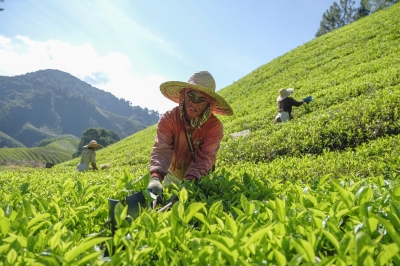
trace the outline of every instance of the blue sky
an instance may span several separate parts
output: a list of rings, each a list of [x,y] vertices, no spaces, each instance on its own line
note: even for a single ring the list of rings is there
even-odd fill
[[[0,13],[0,76],[14,76],[45,69],[58,69],[69,73],[99,89],[110,92],[117,97],[131,101],[133,105],[138,105],[162,113],[177,105],[161,95],[158,87],[162,82],[175,80],[186,81],[195,71],[208,70],[216,80],[217,90],[221,89],[240,79],[259,67],[299,46],[314,39],[324,12],[333,4],[334,0],[281,0],[277,1],[257,0],[207,0],[197,1],[169,0],[157,1],[115,0],[111,1],[95,0],[80,1],[76,0],[4,0],[0,5],[5,10]]]

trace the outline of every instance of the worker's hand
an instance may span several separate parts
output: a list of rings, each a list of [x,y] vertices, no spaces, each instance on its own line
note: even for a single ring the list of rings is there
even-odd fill
[[[309,96],[305,98],[304,97],[303,101],[308,104],[311,100],[312,102],[312,96]]]
[[[157,195],[161,198],[162,198],[162,196],[163,188],[159,178],[157,177],[152,177],[150,180],[148,187],[148,191],[149,191]]]
[[[92,167],[92,170],[98,170],[96,163],[91,163]]]

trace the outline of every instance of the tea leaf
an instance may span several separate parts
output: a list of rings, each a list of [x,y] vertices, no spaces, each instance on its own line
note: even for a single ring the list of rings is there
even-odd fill
[[[2,254],[7,253],[10,249],[10,244],[3,244],[1,245],[0,246],[0,254]]]
[[[104,252],[102,251],[97,251],[99,252],[95,252],[88,255],[83,258],[77,262],[77,265],[87,265],[86,263],[98,257],[100,257],[98,256]]]
[[[387,220],[377,215],[373,214],[372,214],[374,218],[378,219],[381,224],[385,227],[388,233],[395,243],[400,250],[400,236],[397,232],[396,230],[391,223]]]
[[[53,249],[53,250],[58,246],[61,235],[61,231],[57,231],[59,232],[56,232],[54,236],[51,238],[50,245],[51,249]]]
[[[361,205],[365,203],[371,199],[372,197],[373,192],[371,188],[369,187],[361,187],[357,192],[355,196],[355,200],[358,201],[358,204]]]
[[[225,218],[225,228],[231,232],[233,237],[236,237],[238,229],[236,222],[230,216],[225,213],[223,213]]]
[[[124,221],[127,215],[128,205],[124,206],[120,203],[122,202],[118,202],[115,207],[114,212],[116,223],[118,227],[121,226],[123,219]]]
[[[8,232],[10,228],[10,223],[8,218],[4,217],[0,217],[0,231],[3,237],[4,236],[8,233]]]
[[[400,197],[400,185],[398,185],[394,187],[392,191],[394,197]]]
[[[99,185],[94,185],[90,187],[85,191],[86,196],[87,195],[91,192],[97,190],[102,186]]]
[[[184,208],[184,204],[180,202],[178,202],[172,206],[176,211],[176,213],[179,219],[184,220],[184,215],[185,211]],[[175,207],[176,205],[176,208],[173,207]]]
[[[185,217],[184,221],[187,223],[191,220],[193,216],[201,210],[205,210],[205,203],[196,202],[189,205],[185,212]]]
[[[31,227],[28,226],[28,228],[30,228],[29,232],[31,236],[32,235],[36,234],[37,233],[35,232],[41,228],[46,225],[50,226],[51,224],[51,222],[46,220],[40,223],[35,226]]]
[[[52,199],[52,203],[51,201],[50,206],[52,206],[56,212],[57,216],[60,216],[61,211],[59,206],[57,205],[59,204]]]
[[[328,239],[338,252],[339,252],[340,248],[339,250],[339,243],[335,236],[331,233],[323,229],[322,228],[322,232],[327,239]]]
[[[215,235],[210,235],[202,239],[205,241],[207,241],[213,244],[216,248],[220,250],[225,254],[231,265],[237,264],[236,263],[238,257],[238,253],[237,250],[230,250],[234,243],[233,240],[227,237]]]
[[[267,233],[271,232],[272,228],[275,224],[276,223],[274,223],[258,230],[252,234],[244,245],[243,248],[245,248],[249,247],[249,246],[265,236]]]
[[[304,257],[308,262],[313,263],[315,262],[315,254],[311,244],[307,241],[302,239],[294,239],[294,242],[293,242],[296,249],[299,253],[303,253],[305,255]]]
[[[146,201],[146,202],[150,202],[154,201],[157,197],[158,196],[154,194],[146,189],[145,190],[141,190],[142,193]]]
[[[360,256],[362,255],[363,251],[371,245],[371,240],[369,235],[362,231],[360,232],[358,232],[355,236],[355,243],[356,253]]]
[[[87,241],[83,241],[80,245],[76,246],[71,250],[66,253],[65,253],[64,257],[65,261],[70,262],[72,262],[77,256],[85,251],[90,248],[92,248],[96,245],[100,243],[104,242],[112,238],[108,237],[101,237],[99,238],[95,238]]]
[[[213,219],[215,215],[219,215],[219,213],[221,213],[223,209],[222,204],[222,200],[220,200],[213,202],[213,203],[209,209],[209,212],[208,217],[211,219]]]
[[[160,237],[169,233],[173,228],[171,227],[165,227],[167,228],[163,228],[158,231],[159,232],[154,232],[154,235],[157,237],[155,238],[160,238]]]
[[[400,220],[400,203],[398,201],[394,201],[394,200],[391,202],[391,206],[390,207],[393,214],[394,215]]]
[[[180,191],[179,194],[179,199],[182,203],[186,203],[188,199],[188,192],[184,186]]]
[[[80,202],[76,193],[73,187],[68,187],[68,190],[72,196],[74,200],[76,205],[79,205]]]
[[[28,192],[29,184],[30,183],[23,183],[20,187],[21,195],[22,195]]]
[[[387,264],[395,255],[399,253],[400,250],[396,243],[390,243],[392,244],[385,245],[384,244],[383,249],[378,255],[376,261],[376,265],[387,265]]]
[[[241,206],[244,211],[244,213],[248,214],[248,208],[249,206],[247,198],[243,195],[245,194],[241,194],[240,198]]]
[[[331,181],[332,183],[336,188],[339,192],[343,201],[347,207],[347,208],[350,213],[352,212],[352,208],[353,206],[352,201],[349,194],[351,192],[346,191],[337,181],[332,179]]]
[[[32,219],[28,222],[28,228],[30,228],[34,225],[42,220],[50,217],[50,214],[49,213],[45,213],[43,214],[39,214]]]
[[[285,205],[283,201],[281,199],[277,198],[275,199],[276,207],[276,214],[279,221],[284,222],[286,217],[285,209]]]
[[[287,262],[285,255],[278,251],[279,250],[273,249],[273,252],[275,260],[278,262],[278,265],[283,266],[285,266]]]
[[[209,227],[209,223],[206,219],[205,215],[201,213],[195,213],[194,216],[195,217],[200,220],[200,221],[208,227]]]
[[[13,249],[12,249],[8,251],[7,258],[7,262],[11,265],[13,265],[15,261],[16,261],[18,256],[17,252]]]
[[[340,242],[339,249],[339,255],[343,256],[346,255],[350,248],[353,244],[352,245],[352,240],[350,236],[345,234]]]
[[[388,212],[386,213],[390,220],[390,221],[394,227],[395,228],[400,228],[400,221],[398,217],[396,216],[397,215],[391,212]]]
[[[250,233],[253,228],[257,223],[253,222],[254,223],[246,223],[242,226],[240,228],[237,234],[237,238],[242,240],[245,237],[249,234],[250,234]]]
[[[213,218],[215,219],[222,230],[225,230],[225,225],[223,221],[221,220],[223,219],[221,219],[216,216]]]

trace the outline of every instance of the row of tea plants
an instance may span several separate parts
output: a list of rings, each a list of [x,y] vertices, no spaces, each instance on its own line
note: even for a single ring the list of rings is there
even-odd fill
[[[134,175],[123,166],[95,172],[79,173],[71,171],[71,166],[60,166],[53,169],[40,169],[28,172],[6,172],[1,174],[0,185],[2,190],[0,216],[0,260],[6,265],[101,265],[105,264],[122,265],[132,262],[139,264],[166,264],[261,265],[265,264],[296,265],[307,263],[320,265],[377,264],[400,263],[400,232],[400,186],[398,181],[400,139],[396,137],[377,140],[359,147],[356,151],[339,152],[327,152],[323,155],[275,160],[269,164],[245,163],[231,166],[229,171],[222,166],[209,176],[203,177],[199,183],[180,190],[174,189],[166,190],[166,198],[178,193],[180,201],[170,211],[159,213],[149,208],[143,209],[140,215],[129,224],[125,219],[127,211],[123,204],[118,204],[116,210],[118,229],[112,238],[108,224],[108,198],[123,200],[127,195],[146,188],[146,169],[142,166]],[[356,165],[363,162],[365,169]],[[106,249],[111,255],[104,256]]]

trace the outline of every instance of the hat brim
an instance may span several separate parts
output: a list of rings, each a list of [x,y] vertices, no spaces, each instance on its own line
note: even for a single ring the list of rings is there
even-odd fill
[[[100,148],[104,147],[100,144],[94,144],[90,145],[86,145],[82,147],[85,148],[89,148],[87,147],[94,148],[102,147]]]
[[[277,101],[281,101],[285,99],[291,95],[294,91],[295,90],[290,88],[285,91],[287,91],[286,95],[282,96],[280,94],[277,98]]]
[[[167,98],[179,104],[179,95],[183,88],[192,88],[196,90],[200,91],[206,94],[215,99],[214,107],[212,111],[214,114],[225,115],[229,116],[233,115],[233,111],[230,105],[219,95],[215,93],[204,87],[184,82],[176,81],[171,81],[160,84],[161,93]]]

